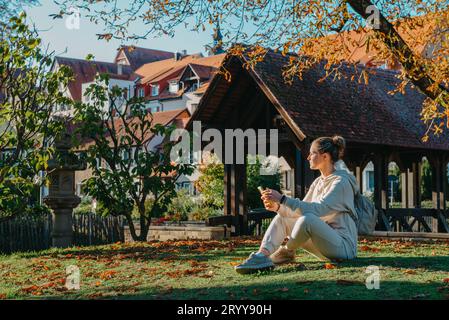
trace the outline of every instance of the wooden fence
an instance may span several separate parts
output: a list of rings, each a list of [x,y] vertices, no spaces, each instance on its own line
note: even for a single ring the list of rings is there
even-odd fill
[[[8,253],[22,251],[34,251],[48,249],[51,245],[52,220],[51,215],[29,216],[18,215],[11,219],[0,222],[0,253]],[[73,214],[73,244],[78,246],[106,244],[120,241],[124,241],[124,220],[120,217],[103,217],[93,214]]]
[[[35,215],[24,216],[18,215],[11,219],[0,222],[0,253],[9,253],[19,251],[26,251],[41,250],[49,248],[51,244],[51,236],[52,222],[51,215]]]

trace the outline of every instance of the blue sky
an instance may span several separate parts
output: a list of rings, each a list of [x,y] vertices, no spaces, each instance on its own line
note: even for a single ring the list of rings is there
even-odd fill
[[[71,30],[66,27],[66,23],[64,19],[58,19],[54,20],[48,15],[59,12],[58,6],[54,4],[53,0],[41,0],[39,6],[28,8],[27,13],[29,22],[34,23],[39,32],[44,44],[49,44],[51,49],[58,55],[77,58],[84,58],[90,53],[95,56],[95,60],[106,61],[112,61],[116,55],[116,50],[122,43],[118,40],[112,40],[108,42],[104,40],[98,40],[96,34],[103,32],[101,25],[96,25],[81,16],[80,26],[79,30],[73,29]],[[194,53],[201,52],[207,56],[204,46],[211,43],[213,30],[207,28],[205,32],[192,32],[183,28],[179,28],[176,32],[173,38],[168,37],[150,38],[131,43],[123,43],[149,48],[170,51],[180,51],[185,49],[189,53]]]

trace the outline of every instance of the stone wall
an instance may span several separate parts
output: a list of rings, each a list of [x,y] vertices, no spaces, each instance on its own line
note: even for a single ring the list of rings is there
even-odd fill
[[[230,229],[223,226],[207,227],[209,226],[151,226],[147,237],[147,241],[157,240],[161,241],[172,240],[194,240],[192,239],[201,240],[221,240],[230,238]],[[125,242],[133,242],[128,225],[125,228]],[[138,235],[140,232],[140,228],[136,226],[136,231]]]

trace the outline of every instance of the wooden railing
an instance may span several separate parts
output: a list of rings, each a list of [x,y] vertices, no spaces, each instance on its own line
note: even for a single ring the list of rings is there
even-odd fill
[[[424,232],[433,233],[437,232],[444,233],[449,233],[449,228],[448,224],[449,212],[435,209],[417,208],[394,208],[396,209],[379,210],[379,218],[376,230],[386,231],[390,232],[394,231],[399,232]],[[276,213],[262,209],[250,210],[245,216],[238,216],[226,215],[217,217],[209,218],[206,224],[211,226],[226,225],[232,229],[231,235],[253,235],[260,236],[265,232],[269,224],[276,214]]]

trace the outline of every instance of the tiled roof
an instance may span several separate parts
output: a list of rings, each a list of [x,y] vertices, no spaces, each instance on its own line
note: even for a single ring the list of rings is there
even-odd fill
[[[111,78],[128,79],[132,73],[132,69],[128,66],[122,66],[122,75],[117,75],[117,64],[107,62],[93,61],[89,61],[81,59],[62,57],[56,57],[56,62],[60,65],[65,65],[70,67],[74,73],[74,80],[69,83],[68,87],[73,100],[80,101],[82,97],[82,84],[84,83],[93,81],[97,73],[106,73],[110,74]]]
[[[321,82],[317,82],[325,75],[324,63],[310,70],[303,75],[303,80],[296,79],[291,86],[284,83],[282,75],[282,67],[288,63],[289,57],[269,51],[264,61],[256,65],[255,72],[274,95],[290,116],[307,136],[316,137],[327,135],[340,134],[349,140],[358,142],[407,147],[424,148],[449,149],[449,133],[439,138],[434,137],[427,143],[422,143],[421,139],[427,128],[420,119],[420,113],[425,96],[417,90],[407,86],[405,94],[397,93],[393,95],[387,94],[401,81],[396,78],[397,72],[377,69],[376,74],[370,75],[368,85],[362,84],[350,80],[352,74],[348,66],[344,71],[348,78],[337,80],[327,79]]]
[[[155,82],[159,80],[170,76],[174,73],[178,72],[184,68],[189,64],[194,64],[204,66],[208,66],[218,68],[223,60],[226,54],[221,54],[207,57],[201,57],[197,55],[190,55],[182,57],[180,60],[168,59],[151,63],[146,64],[136,70],[136,75],[141,78],[141,83]]]
[[[148,115],[148,120],[152,119],[152,128],[157,124],[165,126],[173,124],[178,128],[184,128],[186,124],[190,117],[190,115],[187,109],[176,109],[176,110],[157,112]],[[124,127],[123,120],[120,118],[115,118],[114,121],[114,126],[116,133],[117,137],[126,136],[127,134]],[[82,147],[79,149],[86,149],[89,145],[93,144],[93,140],[89,139],[84,142]],[[150,131],[148,131],[145,136],[145,140],[150,141],[153,137],[153,133]],[[129,118],[125,120],[129,123],[133,123],[139,120],[136,118]]]
[[[337,48],[340,47],[334,43],[344,44],[347,49],[343,52],[335,53],[345,55],[342,59],[352,62],[366,64],[374,66],[378,66],[383,65],[386,61],[382,61],[377,58],[378,50],[372,43],[368,46],[368,39],[374,35],[372,29],[366,32],[362,30],[351,30],[342,32],[337,34],[333,34],[326,37],[316,39],[316,46],[325,47],[329,42]],[[404,20],[399,20],[394,22],[395,27],[399,34],[417,55],[423,55],[428,54],[428,43],[434,35],[437,28],[433,14],[429,14],[425,16],[411,18],[407,24]],[[389,68],[397,69],[401,66],[395,61],[387,61]]]
[[[203,65],[192,63],[189,64],[191,67],[201,80],[206,80],[211,78],[213,74],[218,68],[216,67],[205,65]]]
[[[132,69],[135,70],[139,68],[144,64],[167,59],[174,57],[174,53],[165,51],[138,47],[132,46],[122,46],[119,51],[123,50],[129,62]]]
[[[405,95],[398,93],[392,95],[388,94],[400,80],[396,78],[397,72],[370,68],[377,73],[370,76],[368,84],[350,80],[353,67],[342,67],[342,72],[347,76],[336,80],[329,78],[319,82],[325,75],[324,62],[304,72],[302,81],[296,77],[291,85],[285,83],[281,70],[289,61],[290,57],[269,50],[263,61],[248,71],[255,81],[253,85],[259,85],[272,103],[282,109],[288,123],[294,124],[306,137],[313,138],[337,134],[341,135],[350,142],[411,148],[449,150],[449,133],[447,129],[440,137],[431,136],[428,142],[424,143],[420,140],[427,128],[420,119],[420,113],[425,96],[416,89],[409,86],[405,89]],[[215,108],[218,101],[227,94],[228,82],[221,76],[213,79],[191,120],[209,121],[211,111],[207,108]],[[235,58],[229,58],[224,61],[227,70],[242,70],[242,62]]]

